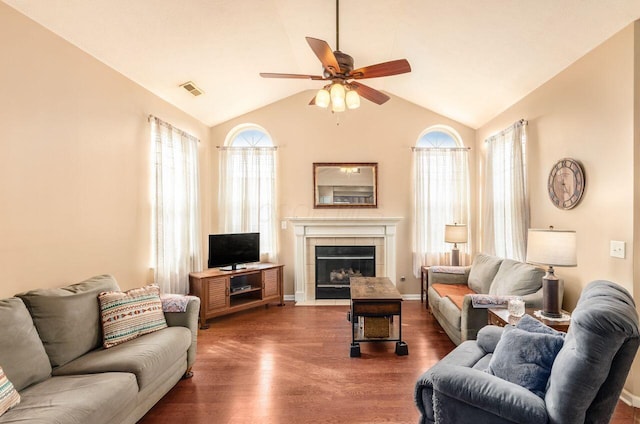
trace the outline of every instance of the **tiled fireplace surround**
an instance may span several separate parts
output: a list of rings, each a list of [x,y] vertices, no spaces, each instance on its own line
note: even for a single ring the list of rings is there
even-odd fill
[[[363,245],[376,247],[376,276],[388,276],[394,283],[396,272],[396,229],[398,222],[403,218],[378,218],[373,217],[343,218],[320,217],[316,218],[287,218],[293,225],[295,237],[294,255],[295,259],[295,300],[298,305],[326,304],[330,302],[315,299],[315,258],[314,253],[316,245]]]

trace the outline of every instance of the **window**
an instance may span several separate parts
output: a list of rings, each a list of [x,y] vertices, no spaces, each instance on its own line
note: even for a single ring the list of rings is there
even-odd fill
[[[152,182],[152,253],[155,281],[164,293],[188,294],[189,290],[189,272],[202,270],[199,195],[198,155],[198,139],[154,117],[150,117],[153,173]]]
[[[469,224],[469,191],[468,148],[464,147],[460,136],[451,128],[443,126],[435,126],[424,131],[419,138],[413,151],[414,157],[415,195],[414,200],[414,274],[417,278],[420,274],[420,267],[424,265],[450,265],[449,255],[453,246],[444,242],[445,224]],[[464,265],[468,262],[467,245],[457,245],[460,250],[460,264]]]
[[[224,233],[251,232],[260,232],[261,261],[275,262],[277,249],[276,236],[276,216],[275,169],[276,149],[269,134],[263,128],[253,124],[243,124],[230,131],[220,152],[220,189],[219,193],[220,227]]]
[[[524,262],[526,256],[526,244],[527,230],[529,226],[529,217],[528,196],[526,188],[526,121],[521,120],[497,134],[485,140],[486,146],[486,170],[483,199],[483,233],[482,237],[483,251],[487,253]]]

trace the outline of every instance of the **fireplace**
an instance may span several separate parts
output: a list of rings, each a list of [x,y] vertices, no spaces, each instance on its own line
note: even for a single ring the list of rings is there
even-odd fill
[[[337,246],[333,245],[329,246],[317,245],[315,249],[315,289],[316,299],[350,299],[350,278],[355,277],[375,277],[376,271],[375,254],[376,250],[375,246]]]

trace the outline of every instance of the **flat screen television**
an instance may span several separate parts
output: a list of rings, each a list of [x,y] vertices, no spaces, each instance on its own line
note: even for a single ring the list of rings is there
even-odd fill
[[[209,234],[209,249],[208,268],[225,268],[229,270],[235,270],[242,267],[241,264],[251,263],[260,261],[260,235],[257,233]]]

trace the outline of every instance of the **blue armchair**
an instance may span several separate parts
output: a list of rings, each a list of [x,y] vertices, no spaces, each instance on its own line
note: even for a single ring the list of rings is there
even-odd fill
[[[420,377],[415,388],[415,403],[421,414],[420,423],[465,424],[536,423],[567,424],[608,422],[615,408],[640,342],[637,313],[634,301],[627,291],[619,285],[605,281],[594,281],[585,288],[572,315],[572,322],[550,370],[545,392],[540,396],[523,387],[486,372],[500,339],[506,330],[495,326],[484,327],[478,334],[477,340],[464,342]]]

